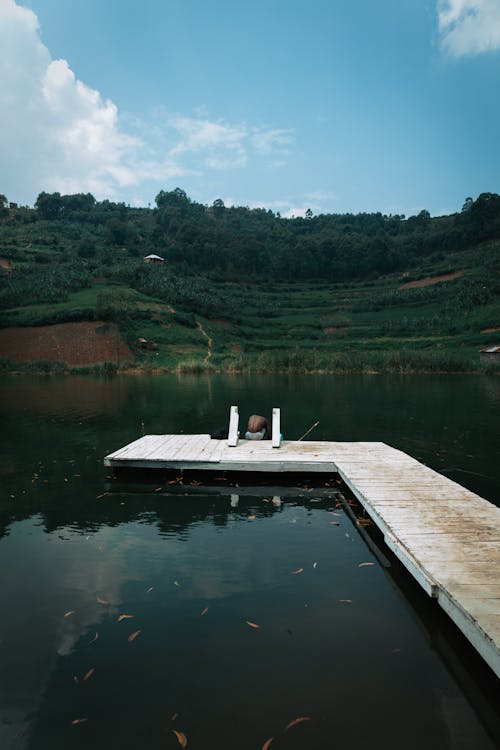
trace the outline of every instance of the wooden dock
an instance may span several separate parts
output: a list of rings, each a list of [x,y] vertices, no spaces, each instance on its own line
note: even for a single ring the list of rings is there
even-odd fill
[[[429,595],[437,601],[495,673],[500,678],[500,509],[402,452],[380,442],[346,442],[250,441],[234,439],[214,440],[205,435],[148,435],[105,457],[104,464],[112,468],[171,469],[186,469],[259,472],[338,473],[382,532],[387,545]]]

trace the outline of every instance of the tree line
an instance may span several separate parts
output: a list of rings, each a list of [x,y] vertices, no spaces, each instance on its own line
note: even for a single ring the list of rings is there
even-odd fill
[[[327,280],[333,282],[346,282],[373,277],[417,265],[421,259],[466,249],[487,240],[500,238],[500,196],[494,193],[483,193],[475,200],[467,198],[460,213],[432,218],[426,209],[411,217],[378,213],[313,214],[310,210],[302,217],[289,219],[265,209],[227,206],[219,198],[209,206],[192,201],[182,189],[158,192],[154,208],[133,208],[106,200],[98,201],[90,194],[62,195],[58,193],[40,192],[33,211],[10,212],[5,196],[0,196],[0,216],[5,220],[13,217],[26,222],[41,222],[57,244],[58,236],[74,237],[73,245],[82,259],[123,248],[133,258],[155,253],[165,258],[170,268],[182,274],[201,274],[215,278],[240,281],[256,280],[281,281]]]

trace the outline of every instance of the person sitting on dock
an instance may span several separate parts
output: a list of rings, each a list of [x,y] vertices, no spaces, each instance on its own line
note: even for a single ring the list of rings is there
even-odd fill
[[[248,421],[247,430],[245,434],[245,439],[250,440],[259,440],[270,439],[271,436],[267,420],[265,417],[258,415],[251,415]]]

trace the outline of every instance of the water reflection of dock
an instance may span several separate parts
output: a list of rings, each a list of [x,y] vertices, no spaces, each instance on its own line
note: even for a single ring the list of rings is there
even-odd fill
[[[268,441],[240,441],[231,447],[226,440],[212,440],[209,435],[147,435],[105,457],[105,465],[116,469],[147,469],[237,472],[307,473],[338,474],[370,515],[384,535],[385,542],[427,593],[438,602],[496,674],[500,677],[500,582],[497,575],[500,561],[500,510],[484,499],[434,471],[402,452],[380,442],[316,442],[283,441],[277,449]]]

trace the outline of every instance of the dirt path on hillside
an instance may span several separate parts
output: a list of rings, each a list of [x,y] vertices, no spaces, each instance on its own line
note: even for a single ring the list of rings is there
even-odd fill
[[[209,361],[212,355],[213,340],[207,333],[200,322],[196,320],[196,325],[198,329],[201,333],[207,340],[207,354],[204,360],[204,362],[206,365]]]
[[[428,277],[422,279],[405,283],[398,288],[401,290],[419,288],[421,288],[433,285],[439,283],[456,279],[460,277],[464,274],[465,270],[460,270],[455,272],[441,275],[442,276]]]

